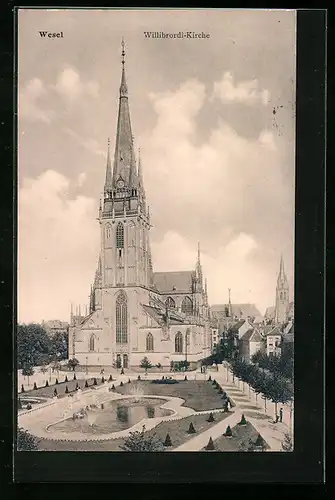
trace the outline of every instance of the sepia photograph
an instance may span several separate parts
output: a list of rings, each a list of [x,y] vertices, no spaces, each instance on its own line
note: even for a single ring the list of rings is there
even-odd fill
[[[296,10],[162,9],[19,9],[17,15],[17,63],[18,237],[17,260],[17,451],[136,452],[294,452],[294,303],[296,120]]]

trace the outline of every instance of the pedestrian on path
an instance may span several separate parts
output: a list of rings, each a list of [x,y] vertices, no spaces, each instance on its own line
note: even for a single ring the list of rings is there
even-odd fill
[[[279,415],[280,413],[279,420],[282,424],[283,414],[283,409],[281,406],[280,410]]]

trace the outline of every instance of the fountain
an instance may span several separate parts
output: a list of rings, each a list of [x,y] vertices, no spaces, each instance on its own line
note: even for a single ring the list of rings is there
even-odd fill
[[[143,388],[142,387],[138,385],[134,385],[134,386],[130,388],[129,393],[130,395],[134,396],[134,398],[135,402],[139,402],[139,401],[144,394]]]

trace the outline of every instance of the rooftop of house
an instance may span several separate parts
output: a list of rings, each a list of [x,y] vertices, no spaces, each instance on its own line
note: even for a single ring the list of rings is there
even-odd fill
[[[263,338],[260,333],[256,328],[251,328],[242,336],[241,341],[258,342],[262,342]]]

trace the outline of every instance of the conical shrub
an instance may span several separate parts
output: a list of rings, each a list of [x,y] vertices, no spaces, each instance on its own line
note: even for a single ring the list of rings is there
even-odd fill
[[[37,390],[38,389],[37,386],[36,382],[34,382],[33,390]]]
[[[76,374],[74,372],[74,375],[73,380],[78,380],[76,378]]]
[[[59,383],[58,378],[56,378],[55,384],[58,385]]]
[[[215,379],[212,381],[212,385],[215,386],[217,385],[217,383]]]
[[[171,438],[169,434],[167,434],[165,440],[163,444],[164,444],[164,446],[168,447],[172,446],[172,443]]]
[[[65,382],[68,382],[68,378],[66,374],[65,378]]]
[[[128,380],[128,383],[131,383],[130,377]]]
[[[47,381],[46,379],[45,387],[48,387],[49,385],[48,379]]]
[[[188,432],[189,434],[193,434],[197,432],[196,431],[192,422],[191,421],[189,427]]]
[[[108,380],[109,382],[113,381],[113,379],[112,375],[110,375]]]
[[[240,420],[239,425],[246,425],[247,423],[246,419],[245,418],[244,414],[242,414],[241,421]]]
[[[66,384],[65,393],[66,394],[70,393],[69,392],[68,387]]]
[[[213,437],[210,437],[205,449],[210,451],[211,450],[215,450],[214,444],[212,438]]]
[[[56,387],[54,390],[54,396],[57,396],[58,394]]]
[[[141,380],[141,378],[139,374],[138,376],[138,380]]]
[[[224,436],[227,437],[232,437],[232,431],[230,426],[228,425],[225,432]]]
[[[261,435],[262,434],[258,434],[258,435],[254,444],[255,444],[255,446],[264,448],[266,443],[265,442],[265,441]]]
[[[101,381],[101,383],[105,383],[105,379],[104,376],[102,376]]]
[[[123,386],[124,385],[122,380],[120,383],[120,386]]]
[[[101,403],[101,409],[104,409],[104,405],[105,404]]]
[[[76,385],[75,390],[78,390],[79,389],[79,385],[77,381]]]
[[[112,388],[112,390],[115,390],[115,387],[113,383]]]
[[[24,393],[25,391],[23,384],[21,386],[21,392]]]
[[[208,381],[212,381],[211,375],[209,375]]]
[[[223,394],[223,391],[221,386],[219,386],[219,394]]]
[[[188,380],[186,375],[185,374],[184,380],[187,381]]]
[[[215,420],[214,416],[212,412],[211,411],[207,420],[207,422],[214,422]]]

